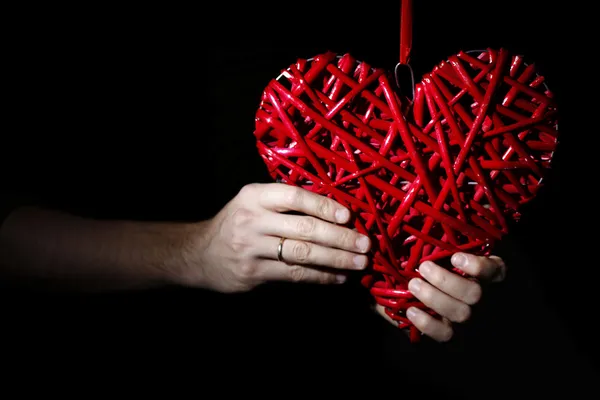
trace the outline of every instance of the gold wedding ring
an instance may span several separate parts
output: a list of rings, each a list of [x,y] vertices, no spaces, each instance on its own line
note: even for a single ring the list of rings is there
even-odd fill
[[[282,253],[283,249],[283,244],[286,239],[287,238],[282,237],[281,238],[278,245],[277,252],[277,257],[278,261],[283,262],[284,262]]]

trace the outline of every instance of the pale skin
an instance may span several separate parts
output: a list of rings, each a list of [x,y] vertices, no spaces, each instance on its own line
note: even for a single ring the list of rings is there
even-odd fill
[[[38,282],[41,287],[49,286],[73,290],[103,291],[153,287],[174,284],[228,293],[249,291],[262,284],[275,281],[285,281],[335,285],[344,283],[349,272],[364,269],[368,263],[367,254],[371,245],[369,239],[348,226],[350,215],[348,210],[335,201],[286,184],[248,184],[213,218],[195,223],[163,223],[93,220],[55,211],[23,207],[12,212],[0,229],[0,277],[17,282]],[[506,268],[501,259],[494,256],[486,258],[457,252],[451,262],[473,278],[468,279],[452,273],[432,263],[425,263],[419,267],[423,279],[413,279],[408,286],[414,295],[443,318],[436,319],[417,309],[408,309],[408,317],[420,331],[438,341],[451,340],[454,324],[468,321],[472,308],[482,297],[482,282],[498,282],[504,279]],[[277,249],[281,236],[286,238],[282,247],[283,262],[277,260]],[[384,311],[377,307],[378,312],[386,318]]]

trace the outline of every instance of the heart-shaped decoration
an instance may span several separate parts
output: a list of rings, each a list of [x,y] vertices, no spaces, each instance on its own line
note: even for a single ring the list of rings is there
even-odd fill
[[[408,281],[417,275],[419,264],[428,259],[449,267],[449,257],[458,250],[488,256],[495,242],[508,232],[510,221],[518,220],[520,207],[534,198],[550,165],[557,142],[557,112],[553,96],[533,65],[503,49],[461,53],[438,65],[414,86],[414,99],[399,95],[392,74],[356,60],[350,55],[339,56],[330,52],[308,60],[300,59],[267,85],[256,115],[255,128],[258,150],[274,179],[328,196],[353,209],[353,223],[356,229],[372,238],[371,264],[362,282],[400,327],[411,326],[404,313],[410,305],[427,309],[406,290]]]

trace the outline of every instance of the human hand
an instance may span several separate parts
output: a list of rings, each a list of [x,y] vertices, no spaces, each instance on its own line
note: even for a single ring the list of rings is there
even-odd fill
[[[441,267],[433,262],[426,261],[418,268],[422,278],[413,278],[409,283],[408,287],[412,294],[426,306],[437,313],[442,318],[437,318],[415,307],[410,307],[407,311],[407,318],[424,334],[439,342],[449,341],[454,334],[453,323],[463,323],[470,319],[473,306],[480,301],[482,294],[482,283],[503,281],[506,275],[506,267],[502,259],[496,256],[483,257],[465,253],[455,253],[451,259],[452,265],[472,278],[461,276]],[[383,306],[377,305],[375,310],[391,322],[396,324],[385,312]]]
[[[370,248],[370,239],[349,228],[337,225],[347,223],[351,217],[349,211],[333,200],[300,188],[284,184],[248,184],[213,218],[200,225],[200,233],[189,251],[187,266],[178,272],[178,281],[187,285],[200,286],[223,292],[237,292],[246,291],[268,281],[289,281],[328,284],[343,283],[349,270],[361,270],[367,266],[368,260],[365,254]],[[282,245],[282,261],[278,260],[278,250],[282,236],[285,240]],[[301,215],[288,215],[287,210],[303,214]]]

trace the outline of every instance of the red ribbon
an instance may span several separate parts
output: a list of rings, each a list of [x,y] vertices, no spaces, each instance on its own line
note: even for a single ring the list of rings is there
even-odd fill
[[[412,43],[412,0],[401,0],[400,15],[400,64],[408,64],[410,58],[410,54]]]

